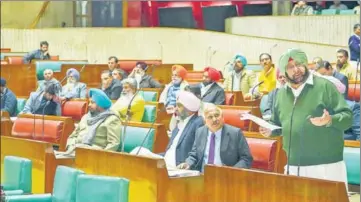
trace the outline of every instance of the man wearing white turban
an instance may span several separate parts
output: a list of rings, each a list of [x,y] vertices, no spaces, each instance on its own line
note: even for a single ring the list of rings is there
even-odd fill
[[[176,101],[176,105],[174,114],[176,118],[177,122],[176,126],[172,131],[171,137],[167,147],[165,153],[163,153],[167,166],[175,167],[180,163],[184,162],[192,148],[194,141],[195,137],[195,133],[198,128],[204,125],[202,117],[198,116],[198,111],[200,108],[201,102],[193,93],[186,91],[181,91],[178,96]]]

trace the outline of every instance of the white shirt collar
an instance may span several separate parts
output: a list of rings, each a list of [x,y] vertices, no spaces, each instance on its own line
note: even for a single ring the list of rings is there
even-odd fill
[[[296,89],[292,88],[290,84],[288,83],[287,82],[285,86],[287,89],[287,86],[291,89],[295,97],[298,97],[300,95],[306,84],[313,85],[313,75],[311,72],[308,77],[304,83]]]

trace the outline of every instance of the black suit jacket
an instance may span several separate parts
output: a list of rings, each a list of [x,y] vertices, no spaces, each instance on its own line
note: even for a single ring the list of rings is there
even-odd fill
[[[184,162],[192,148],[194,142],[196,130],[204,125],[203,118],[194,114],[192,118],[189,120],[182,133],[179,139],[176,149],[176,165],[180,165],[179,164]],[[172,131],[172,135],[166,149],[167,152],[169,148],[170,148],[173,143],[173,141],[177,134],[179,130],[177,128]],[[162,153],[163,156],[166,153]]]
[[[347,98],[348,92],[348,78],[344,75],[336,71],[334,71],[333,76],[334,77],[341,81],[345,86],[346,88],[344,95],[345,98]]]
[[[220,150],[220,154],[221,160],[223,165],[228,166],[242,168],[250,168],[253,160],[248,144],[240,129],[224,123],[222,130]],[[203,161],[205,149],[207,144],[208,136],[208,130],[207,126],[203,126],[196,131],[194,144],[193,145],[192,150],[189,155],[185,162],[190,165],[191,169],[201,171],[203,166]]]
[[[201,97],[201,101],[204,102],[212,103],[216,105],[224,105],[225,103],[225,94],[224,89],[217,84],[218,83],[213,83],[209,90],[202,96]],[[198,84],[198,87],[201,88],[201,84]]]

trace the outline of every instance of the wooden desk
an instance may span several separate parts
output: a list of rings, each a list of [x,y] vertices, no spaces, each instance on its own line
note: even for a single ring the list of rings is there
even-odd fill
[[[8,88],[13,91],[16,96],[29,96],[31,92],[35,91],[37,86],[36,72],[35,65],[33,64],[25,64],[17,65],[7,64],[5,65],[1,65],[1,76],[7,80],[7,88]]]
[[[12,128],[12,122],[10,118],[9,113],[6,111],[1,111],[1,131],[0,135],[3,136],[10,136]]]
[[[273,173],[267,173],[259,171],[226,167],[205,166],[204,183],[205,193],[207,197],[205,201],[210,202],[218,202],[222,201],[229,202],[257,202],[259,201],[274,202],[348,202],[348,197],[346,192],[345,183],[308,178],[294,176],[290,176]]]
[[[204,202],[203,187],[203,177],[201,176],[196,177],[174,178],[169,178],[166,170],[164,161],[160,160],[130,155],[122,153],[111,152],[81,148],[77,148],[76,151],[75,165],[77,169],[83,170],[85,173],[90,174],[112,176],[118,176],[126,178],[130,180],[129,197],[129,202],[138,202],[142,201],[147,202],[178,202],[176,201],[183,202],[187,201],[198,202]]]
[[[32,140],[1,136],[1,168],[3,168],[4,157],[9,155],[21,157],[29,159],[32,161],[32,193],[52,193],[53,180],[55,172],[57,165],[66,165],[71,166],[75,160],[67,159],[55,160],[53,153],[53,149],[52,144],[44,142]],[[3,172],[3,169],[0,171]]]

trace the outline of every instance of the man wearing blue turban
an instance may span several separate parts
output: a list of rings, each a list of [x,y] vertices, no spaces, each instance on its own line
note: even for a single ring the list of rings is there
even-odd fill
[[[111,105],[112,105],[111,101],[105,93],[101,90],[92,88],[89,92],[90,99],[88,108],[89,112],[85,115],[82,118],[78,125],[73,132],[69,137],[67,141],[67,152],[74,151],[76,147],[80,146],[84,147],[84,146],[93,148],[97,149],[101,149],[113,151],[117,150],[120,144],[121,132],[121,124],[119,116],[117,114],[110,110]]]

